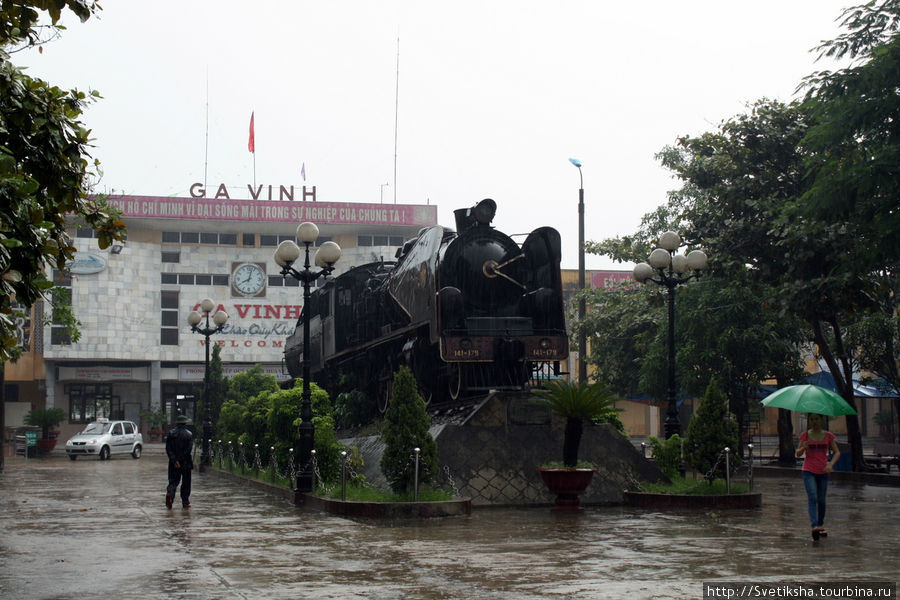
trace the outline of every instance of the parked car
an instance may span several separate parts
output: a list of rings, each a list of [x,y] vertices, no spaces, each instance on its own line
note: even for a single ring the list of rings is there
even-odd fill
[[[141,457],[143,442],[142,435],[133,421],[111,420],[101,418],[88,424],[85,429],[68,440],[66,444],[66,452],[71,460],[76,460],[78,456],[93,455],[98,456],[100,460],[108,460],[113,454],[130,454],[135,460]]]

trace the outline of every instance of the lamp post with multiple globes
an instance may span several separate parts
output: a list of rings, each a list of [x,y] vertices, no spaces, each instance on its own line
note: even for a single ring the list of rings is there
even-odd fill
[[[291,277],[299,281],[303,288],[303,305],[302,310],[303,328],[303,381],[301,403],[301,422],[298,427],[299,439],[299,453],[301,464],[297,475],[296,492],[307,493],[312,491],[314,475],[311,457],[314,446],[314,428],[312,420],[310,380],[310,360],[309,356],[310,338],[309,326],[310,320],[309,305],[311,285],[320,277],[327,277],[334,269],[334,264],[340,259],[341,251],[339,245],[331,241],[324,242],[315,253],[314,264],[319,267],[318,271],[311,269],[310,256],[310,247],[318,237],[318,226],[309,222],[304,222],[297,227],[297,238],[304,246],[304,264],[302,270],[295,269],[292,265],[301,256],[301,249],[294,241],[284,240],[277,248],[274,254],[274,260],[281,269],[282,277]]]
[[[199,306],[203,314],[195,310],[188,315],[187,320],[193,332],[199,333],[205,337],[204,407],[204,420],[202,426],[202,441],[200,467],[201,472],[211,465],[210,448],[210,443],[212,436],[210,385],[210,336],[221,331],[228,319],[227,313],[223,310],[217,310],[212,316],[214,327],[210,326],[210,313],[218,306],[211,298],[206,298],[201,301]],[[199,326],[205,317],[205,326]]]
[[[663,429],[667,439],[674,435],[681,435],[681,426],[677,403],[675,368],[675,287],[699,276],[700,272],[707,267],[707,256],[703,251],[694,250],[685,255],[676,253],[682,242],[681,237],[676,232],[668,231],[660,236],[659,243],[660,247],[652,251],[647,262],[641,262],[634,267],[633,278],[640,283],[652,282],[667,288],[668,304],[668,354],[667,399],[668,407]]]

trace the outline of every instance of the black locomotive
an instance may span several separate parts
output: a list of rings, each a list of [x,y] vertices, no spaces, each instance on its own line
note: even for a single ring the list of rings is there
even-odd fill
[[[395,262],[382,261],[354,267],[314,291],[304,311],[310,310],[310,377],[334,395],[351,387],[363,390],[377,400],[379,410],[386,410],[394,371],[403,363],[412,369],[425,400],[450,405],[491,390],[521,390],[540,374],[560,373],[560,362],[568,357],[560,268],[561,249],[559,232],[547,226],[532,231],[521,246],[505,234],[491,227],[497,203],[487,198],[472,208],[454,210],[456,231],[439,226],[425,228],[398,249]],[[293,378],[302,377],[304,315],[285,344],[285,363]]]

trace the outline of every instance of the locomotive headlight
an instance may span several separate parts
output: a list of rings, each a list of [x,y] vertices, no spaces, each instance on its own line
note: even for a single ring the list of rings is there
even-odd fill
[[[467,338],[465,338],[460,341],[460,347],[465,350],[470,350],[473,346],[471,339]]]
[[[541,339],[539,343],[540,347],[545,350],[550,349],[552,346],[551,340],[547,338],[541,338]]]

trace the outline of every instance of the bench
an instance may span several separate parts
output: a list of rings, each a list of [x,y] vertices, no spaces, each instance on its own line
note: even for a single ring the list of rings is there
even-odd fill
[[[881,442],[876,442],[873,448],[873,454],[864,456],[865,462],[879,469],[885,469],[887,473],[890,473],[892,465],[896,465],[900,471],[900,444]]]

